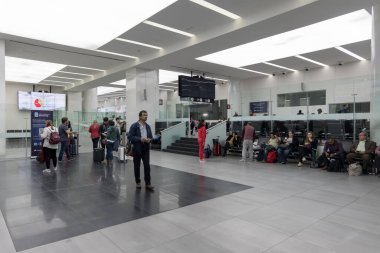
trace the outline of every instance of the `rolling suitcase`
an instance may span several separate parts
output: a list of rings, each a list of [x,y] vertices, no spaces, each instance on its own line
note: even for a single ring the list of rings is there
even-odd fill
[[[95,148],[93,151],[93,161],[96,163],[101,163],[104,159],[104,149],[100,148]]]
[[[118,161],[121,162],[127,162],[127,155],[125,153],[125,147],[121,146],[119,146],[118,150],[117,154],[118,152]]]

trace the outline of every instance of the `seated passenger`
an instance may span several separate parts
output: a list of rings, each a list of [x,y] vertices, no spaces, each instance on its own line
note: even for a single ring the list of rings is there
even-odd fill
[[[233,146],[237,146],[238,144],[238,136],[236,132],[235,132],[231,134],[230,134],[226,140],[224,148],[224,151],[222,156],[225,157],[229,148]]]
[[[324,146],[323,152],[321,156],[318,160],[322,161],[323,167],[320,169],[327,170],[328,167],[330,163],[331,159],[333,159],[337,160],[338,164],[338,166],[342,166],[343,164],[343,156],[344,152],[343,149],[342,144],[335,140],[334,136],[330,135],[329,135],[327,140]]]
[[[367,136],[365,132],[361,132],[359,135],[359,140],[354,142],[351,148],[350,152],[347,156],[347,160],[349,164],[356,163],[358,158],[363,160],[363,171],[369,171],[367,170],[371,162],[371,160],[374,154],[376,146],[374,142],[367,140]]]
[[[271,132],[270,135],[270,140],[269,138],[268,143],[264,143],[263,147],[264,149],[264,161],[266,161],[267,160],[268,152],[274,150],[276,151],[279,145],[280,141],[277,135],[273,132]]]
[[[297,137],[294,136],[294,132],[293,131],[289,131],[288,133],[288,137],[281,140],[280,144],[277,150],[278,155],[278,159],[277,160],[283,164],[286,164],[287,162],[287,158],[290,152],[298,151],[299,142]]]
[[[307,134],[306,138],[304,140],[300,145],[298,149],[299,153],[299,160],[298,167],[301,167],[303,163],[304,162],[306,161],[306,157],[305,156],[309,154],[312,155],[313,155],[313,149],[316,150],[317,148],[318,142],[316,138],[314,136],[313,132],[309,131]]]

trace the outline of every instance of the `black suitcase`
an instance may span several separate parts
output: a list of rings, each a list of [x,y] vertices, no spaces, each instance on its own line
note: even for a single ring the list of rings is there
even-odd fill
[[[101,163],[104,159],[104,149],[100,148],[95,148],[93,151],[93,161],[96,163]]]
[[[70,156],[76,156],[77,154],[77,149],[76,144],[69,144],[69,152]]]

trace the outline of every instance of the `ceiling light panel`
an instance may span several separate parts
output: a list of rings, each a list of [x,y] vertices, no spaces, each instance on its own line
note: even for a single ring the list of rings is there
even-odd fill
[[[357,59],[362,61],[366,60],[366,59],[346,49],[342,47],[338,46],[339,47],[334,47],[337,49]]]
[[[12,57],[5,56],[5,77],[6,81],[22,82],[33,83],[38,83],[48,77],[55,73],[59,70],[65,67],[65,65],[38,61]]]
[[[60,81],[54,80],[46,79],[42,81],[47,82],[51,82],[58,83],[71,84],[75,84],[72,82]]]
[[[147,20],[142,23],[144,23],[158,28],[170,31],[176,33],[186,36],[190,37],[194,37],[196,35],[189,33],[188,33],[184,31],[179,30],[171,27],[160,24],[150,21]]]
[[[115,56],[120,56],[128,58],[136,59],[139,57],[127,55],[113,52],[102,50],[95,50],[95,51],[104,53],[108,54],[117,55]]]
[[[271,76],[271,74],[262,72],[249,69],[243,68],[238,67],[237,69],[238,69],[250,72],[264,75]]]
[[[298,70],[293,69],[283,66],[267,62],[261,62],[264,64],[279,68],[295,72]]]
[[[58,76],[52,75],[54,76],[49,76],[53,78],[66,79],[74,80],[83,81],[83,79],[76,78],[66,77]]]
[[[181,75],[190,76],[190,74],[181,72],[179,72],[164,70],[160,69],[159,72],[159,84],[161,84],[178,81],[178,76]]]
[[[97,87],[97,96],[102,95],[110,93],[117,91],[121,91],[125,89],[126,88],[119,88],[109,87],[99,86],[101,87]]]
[[[81,73],[72,72],[64,71],[59,71],[56,73],[62,73],[69,74],[73,75],[86,76],[92,77],[93,75]]]
[[[107,43],[138,24],[175,2],[177,0],[141,0],[137,1],[131,0],[109,0],[105,5],[103,1],[97,0],[84,0],[80,1],[70,0],[63,1],[37,0],[32,1],[28,0],[2,0],[0,15],[0,33],[8,34],[60,44],[94,50]],[[70,18],[67,17],[69,12]]]
[[[317,23],[287,32],[259,40],[204,56],[197,58],[199,60],[234,67],[240,67],[274,60],[315,51],[366,40],[371,38],[372,25],[371,16],[366,10],[360,10],[331,19]]]
[[[308,58],[303,56],[297,55],[295,57],[309,62],[325,67],[329,66],[328,65],[314,60]]]
[[[117,41],[122,41],[122,42],[134,44],[147,47],[157,49],[159,50],[163,48],[161,47],[160,47],[148,44],[135,41],[125,39],[121,38],[116,38]]]
[[[241,17],[237,15],[224,9],[217,6],[213,4],[203,0],[190,0],[190,1],[200,5],[204,7],[219,13],[228,17],[235,20],[240,18]]]

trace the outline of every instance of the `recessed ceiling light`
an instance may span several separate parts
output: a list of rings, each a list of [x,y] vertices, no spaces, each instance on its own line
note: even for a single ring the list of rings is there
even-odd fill
[[[60,44],[94,50],[107,43],[173,3],[177,0],[113,0],[108,4],[104,4],[100,1],[78,1],[74,0],[58,1],[48,1],[38,0],[32,1],[24,0],[20,1],[8,0],[2,0],[1,4],[0,27],[0,33],[8,34]],[[18,19],[14,19],[17,14]]]
[[[99,71],[105,72],[105,70],[93,68],[85,67],[80,66],[68,65],[68,67],[76,68],[85,69]]]
[[[71,72],[63,71],[58,71],[56,72],[63,73],[64,73],[76,75],[80,75],[93,77],[93,75],[80,73]]]
[[[279,65],[267,62],[261,62],[264,64],[272,66],[279,68],[285,69],[291,71],[295,72],[298,71],[290,68],[289,68]]]
[[[303,56],[298,55],[294,56],[300,59],[302,59],[309,62],[325,67],[329,66],[327,65],[322,63],[308,58]]]
[[[153,26],[173,32],[190,37],[194,37],[196,35],[189,33],[185,32],[177,29],[160,24],[150,21],[147,20],[143,22],[143,23]]]
[[[236,67],[241,67],[251,65],[262,62],[266,62],[325,49],[371,39],[372,35],[372,19],[370,14],[365,10],[360,10],[351,13],[320,22],[314,24],[290,31],[269,37],[207,55],[197,58],[197,60],[205,61],[227,66]]]
[[[46,79],[45,78],[44,82],[54,82],[61,83],[74,84],[73,82],[69,82],[61,81],[52,80],[48,79],[50,80]]]
[[[139,45],[152,48],[157,49],[162,49],[162,47],[160,47],[148,44],[135,41],[125,39],[121,38],[116,38],[116,40],[128,43]]]
[[[33,83],[38,83],[48,77],[55,73],[59,70],[65,67],[65,65],[53,63],[38,61],[19,58],[5,56],[5,80],[8,81],[20,82]]]
[[[251,70],[251,69],[242,68],[238,67],[237,69],[243,70],[246,71],[260,74],[270,76],[272,75],[267,73]]]
[[[113,52],[102,50],[96,50],[94,51],[110,54],[120,56],[130,58],[136,59],[139,57],[127,55]]]
[[[346,49],[340,46],[336,47],[335,48],[357,59],[363,61],[367,60],[366,59]]]
[[[83,81],[83,79],[74,78],[66,77],[57,76],[53,75],[55,76],[49,76],[51,77],[63,79],[67,79],[76,80]]]
[[[190,1],[200,5],[204,7],[219,13],[228,17],[235,20],[240,18],[241,17],[237,15],[224,9],[217,6],[211,3],[207,2],[203,0],[190,0]]]

